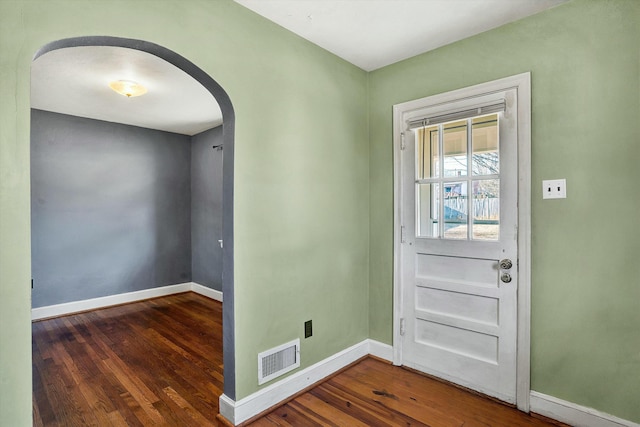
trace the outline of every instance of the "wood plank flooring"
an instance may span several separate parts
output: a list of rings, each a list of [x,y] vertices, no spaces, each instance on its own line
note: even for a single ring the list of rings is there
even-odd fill
[[[218,400],[223,388],[222,339],[222,304],[193,293],[184,293],[105,309],[36,322],[32,325],[33,371],[33,421],[35,426],[141,426],[154,425],[177,426],[216,426],[215,418],[218,413]]]
[[[33,323],[33,420],[35,426],[213,426],[218,412],[218,400],[223,388],[222,353],[222,308],[220,303],[193,293],[185,293]],[[434,427],[465,426],[547,426],[556,425],[529,416],[509,407],[417,373],[371,358],[367,358],[248,424],[254,427],[271,426],[430,426]]]
[[[513,408],[404,368],[396,367],[373,358],[367,358],[255,421],[247,424],[252,427],[295,426],[339,426],[360,427],[364,426],[471,427],[562,426],[563,424],[530,416]]]

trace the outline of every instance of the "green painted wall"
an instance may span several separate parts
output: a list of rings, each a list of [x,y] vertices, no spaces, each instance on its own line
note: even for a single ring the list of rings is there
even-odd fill
[[[38,48],[53,40],[86,35],[106,35],[139,39],[157,43],[182,55],[210,74],[228,92],[236,111],[235,216],[236,387],[238,400],[257,389],[257,352],[303,335],[303,321],[314,319],[314,336],[302,342],[302,365],[308,366],[368,337],[368,185],[367,73],[228,0],[100,1],[0,1],[0,274],[0,425],[23,426],[31,424],[29,186],[29,72],[31,59]]]
[[[108,35],[148,40],[176,51],[209,73],[228,92],[236,110],[235,241],[237,399],[257,390],[256,353],[302,335],[303,321],[314,320],[314,337],[303,341],[302,360],[305,367],[368,337],[391,344],[392,330],[392,185],[391,108],[393,104],[527,71],[532,71],[533,125],[533,170],[532,385],[535,390],[640,422],[636,385],[640,384],[640,243],[638,183],[640,179],[640,3],[634,0],[577,0],[543,13],[368,74],[227,0],[102,1],[0,1],[0,323],[0,424],[23,426],[31,423],[29,189],[29,65],[35,50],[52,40],[85,35]],[[541,201],[540,180],[567,177],[569,198],[565,200]]]
[[[532,389],[640,423],[640,249],[640,53],[640,2],[633,0],[576,0],[551,10],[370,73],[370,338],[392,343],[392,232],[393,222],[392,137],[392,105],[399,103],[531,70],[532,77]],[[542,201],[541,180],[567,178],[568,199]]]

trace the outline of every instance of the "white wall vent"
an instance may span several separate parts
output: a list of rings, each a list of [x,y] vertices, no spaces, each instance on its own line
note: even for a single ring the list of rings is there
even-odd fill
[[[259,386],[300,366],[300,338],[293,341],[265,351],[258,354],[258,380]]]

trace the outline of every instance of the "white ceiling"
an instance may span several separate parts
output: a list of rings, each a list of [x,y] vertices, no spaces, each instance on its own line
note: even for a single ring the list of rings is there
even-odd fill
[[[376,69],[544,10],[568,0],[234,0],[250,9],[367,71]],[[213,96],[187,74],[156,56],[133,49],[110,47],[77,47],[54,50],[33,61],[31,77],[31,106],[37,109],[190,135],[199,133],[222,123],[221,111]],[[111,80],[134,80],[147,87],[149,93],[135,98],[127,98],[112,91],[108,85]]]
[[[539,12],[562,3],[568,0],[235,0],[236,2],[365,70],[370,71],[437,48]]]
[[[136,50],[116,47],[95,46],[66,48],[48,52],[33,62],[31,72],[31,107],[37,109],[189,135],[193,135],[222,124],[222,114],[214,97],[199,83],[183,71],[154,55]],[[115,92],[108,85],[113,80],[130,80],[138,82],[147,88],[148,92],[143,96],[128,98]]]

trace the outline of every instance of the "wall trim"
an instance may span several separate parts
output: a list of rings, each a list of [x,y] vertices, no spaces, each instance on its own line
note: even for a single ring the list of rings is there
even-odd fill
[[[194,292],[217,301],[223,302],[223,293],[220,291],[204,286],[194,282],[190,282],[191,286],[190,290]]]
[[[366,341],[368,341],[369,349],[369,354],[378,358],[385,360],[389,362],[393,362],[393,350],[394,352],[393,346],[386,344],[380,342],[375,340],[370,339]]]
[[[222,301],[222,292],[214,290],[193,282],[187,282],[185,283],[177,284],[131,292],[59,304],[35,308],[31,309],[31,317],[32,321],[41,320],[47,318],[55,317],[117,305],[185,292],[191,291],[218,301]]]
[[[541,393],[534,391],[530,391],[530,407],[531,411],[562,422],[577,426],[586,427],[640,427],[639,424],[610,415],[588,407],[583,406]]]
[[[373,340],[366,339],[319,362],[262,389],[236,402],[224,394],[219,399],[220,414],[234,425],[244,422],[293,396],[361,358],[370,354],[383,359],[391,361],[393,353],[393,347]]]

